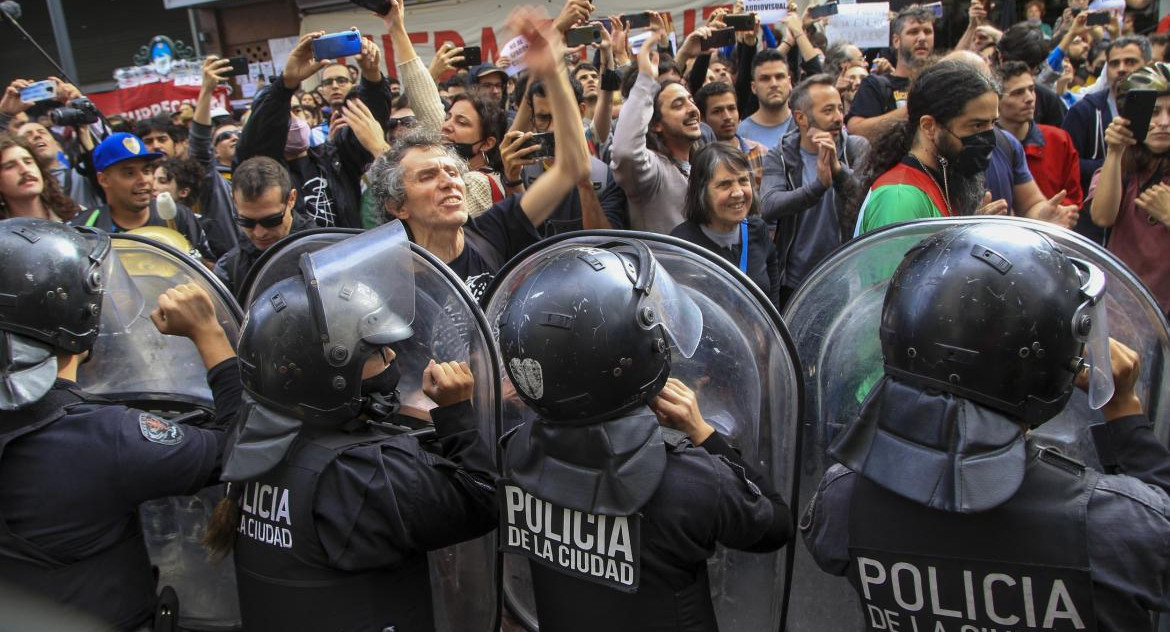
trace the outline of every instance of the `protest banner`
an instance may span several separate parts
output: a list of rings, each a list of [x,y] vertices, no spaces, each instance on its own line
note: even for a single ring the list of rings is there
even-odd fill
[[[839,13],[829,18],[826,34],[829,41],[841,41],[850,42],[863,49],[889,47],[890,41],[889,2],[875,2],[873,3],[849,4],[839,4]]]

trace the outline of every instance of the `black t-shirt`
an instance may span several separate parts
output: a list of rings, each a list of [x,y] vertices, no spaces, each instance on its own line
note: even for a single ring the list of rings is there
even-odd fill
[[[447,265],[463,280],[476,300],[480,300],[501,266],[523,249],[540,240],[540,236],[521,208],[519,195],[512,195],[495,204],[484,213],[470,220],[465,226],[465,239],[463,252]],[[485,246],[494,247],[495,252],[481,252]],[[477,235],[467,236],[469,231],[474,231]]]
[[[869,118],[882,115],[894,110],[899,106],[899,102],[904,104],[908,94],[910,78],[887,75],[869,75],[863,79],[853,100],[846,122],[854,116]]]
[[[288,164],[294,187],[298,191],[297,210],[312,218],[319,227],[330,227],[338,224],[337,219],[338,211],[335,207],[334,197],[330,189],[328,179],[309,155],[288,162]]]

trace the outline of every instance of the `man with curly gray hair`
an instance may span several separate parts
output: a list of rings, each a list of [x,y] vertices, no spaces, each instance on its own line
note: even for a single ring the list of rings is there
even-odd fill
[[[497,271],[510,258],[541,238],[537,230],[584,176],[589,174],[588,152],[575,101],[564,66],[560,33],[550,27],[538,29],[531,20],[521,20],[515,25],[529,40],[528,61],[530,74],[544,82],[554,114],[554,129],[557,139],[554,165],[521,196],[507,197],[477,217],[470,219],[466,204],[467,187],[463,177],[469,167],[434,132],[413,131],[398,139],[391,149],[377,159],[368,172],[375,203],[404,224],[411,239],[450,266],[465,282],[475,297],[480,298]],[[391,3],[391,13],[401,12],[400,2]],[[388,18],[392,29],[396,20]]]

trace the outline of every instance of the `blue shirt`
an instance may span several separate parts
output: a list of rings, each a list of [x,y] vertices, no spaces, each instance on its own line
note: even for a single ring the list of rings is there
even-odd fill
[[[1030,183],[1033,179],[1027,164],[1022,144],[1010,134],[996,128],[997,143],[992,153],[990,165],[985,173],[987,189],[991,192],[993,201],[1002,199],[1008,201],[1009,211],[1015,213],[1013,186]],[[1010,155],[1006,150],[1010,146]]]
[[[769,149],[778,146],[782,138],[791,128],[793,124],[793,119],[790,115],[787,120],[775,126],[767,126],[757,123],[749,117],[741,121],[737,129],[738,135],[761,143]]]

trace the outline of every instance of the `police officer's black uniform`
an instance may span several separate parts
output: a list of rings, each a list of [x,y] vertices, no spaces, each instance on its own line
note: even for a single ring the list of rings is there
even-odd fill
[[[225,360],[207,372],[218,416],[206,427],[177,425],[148,413],[116,404],[80,390],[75,383],[56,377],[56,352],[80,353],[91,349],[98,330],[104,286],[117,259],[109,252],[109,238],[99,234],[82,235],[71,228],[42,220],[0,221],[0,255],[6,263],[0,293],[18,300],[0,304],[0,345],[3,349],[5,386],[0,407],[0,578],[96,616],[119,629],[133,629],[149,622],[154,613],[156,588],[137,512],[139,503],[150,499],[194,493],[217,479],[226,426],[237,411],[241,388],[235,359]]]
[[[480,536],[495,527],[493,464],[489,448],[476,429],[475,412],[467,401],[433,408],[434,438],[420,442],[409,429],[420,423],[397,413],[397,362],[376,378],[360,379],[367,360],[387,345],[411,337],[410,319],[394,324],[403,315],[388,302],[407,300],[413,311],[412,268],[391,253],[375,257],[381,266],[363,266],[362,247],[409,250],[400,225],[386,225],[313,254],[356,252],[345,281],[321,279],[309,259],[301,260],[302,274],[259,290],[240,340],[246,403],[242,429],[231,450],[223,478],[231,482],[239,513],[234,546],[243,623],[247,630],[434,630],[427,552]],[[318,287],[346,298],[329,309]],[[320,345],[323,323],[327,323],[329,346]],[[383,323],[374,329],[363,328],[373,317]]]
[[[1021,228],[968,225],[942,231],[910,251],[890,285],[883,312],[882,340],[886,374],[871,393],[857,419],[829,449],[840,463],[828,470],[800,525],[811,553],[823,571],[848,576],[861,599],[867,629],[1151,630],[1150,610],[1169,610],[1170,563],[1163,544],[1170,535],[1170,454],[1156,439],[1144,415],[1117,418],[1097,427],[1093,437],[1105,472],[1099,472],[1065,455],[1047,439],[1025,436],[1022,427],[1042,424],[1065,408],[1085,348],[1094,349],[1093,335],[1106,336],[1093,309],[1104,300],[1100,272],[1090,263],[1071,260],[1042,236]],[[1090,358],[1093,366],[1108,366],[1103,358]]]
[[[504,363],[521,399],[540,415],[503,437],[500,537],[504,550],[529,557],[541,630],[717,630],[706,563],[718,544],[747,551],[771,552],[785,544],[793,531],[788,508],[781,496],[716,432],[696,447],[684,433],[661,426],[645,404],[664,387],[671,368],[667,334],[651,306],[690,300],[682,294],[658,300],[655,275],[666,275],[643,243],[623,240],[604,249],[569,248],[544,258],[514,291],[498,322]]]

